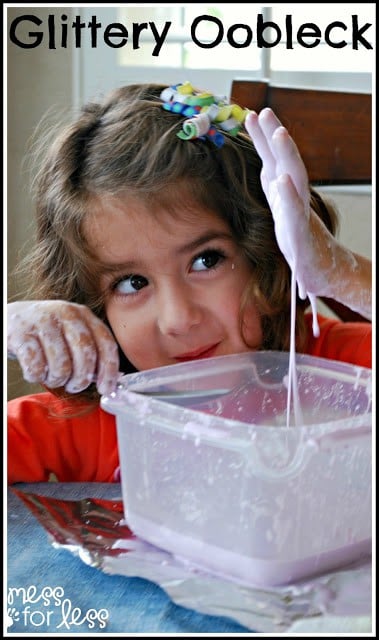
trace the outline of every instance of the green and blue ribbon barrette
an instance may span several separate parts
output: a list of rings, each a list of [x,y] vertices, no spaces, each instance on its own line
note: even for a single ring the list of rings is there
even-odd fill
[[[224,144],[225,138],[221,130],[226,131],[229,135],[236,136],[241,129],[249,110],[234,104],[229,104],[225,99],[209,93],[196,91],[189,82],[171,86],[163,90],[160,96],[165,110],[188,117],[182,124],[182,130],[176,135],[183,140],[202,139],[210,139],[218,148]]]

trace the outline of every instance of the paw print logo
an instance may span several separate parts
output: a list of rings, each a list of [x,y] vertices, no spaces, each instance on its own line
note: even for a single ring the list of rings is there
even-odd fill
[[[6,616],[6,627],[8,628],[12,626],[14,622],[15,622],[19,621],[20,617],[20,615],[18,611],[13,607],[14,608],[8,608]]]

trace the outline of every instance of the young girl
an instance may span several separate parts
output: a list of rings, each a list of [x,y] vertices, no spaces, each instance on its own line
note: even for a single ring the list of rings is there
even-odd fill
[[[148,369],[186,361],[254,350],[289,350],[291,273],[296,277],[299,292],[296,314],[296,351],[371,367],[371,323],[344,323],[305,312],[310,302],[314,311],[315,296],[334,298],[369,318],[371,309],[371,262],[345,248],[335,239],[336,213],[308,184],[306,171],[293,140],[269,108],[256,115],[184,84],[171,87],[156,85],[131,85],[115,90],[101,102],[88,104],[76,120],[55,139],[37,175],[36,208],[36,246],[26,265],[32,278],[32,300],[9,303],[8,350],[19,362],[26,380],[41,383],[48,391],[8,402],[8,469],[10,482],[46,481],[52,476],[61,481],[118,481],[118,456],[114,417],[99,408],[99,395],[113,391],[120,372]]]

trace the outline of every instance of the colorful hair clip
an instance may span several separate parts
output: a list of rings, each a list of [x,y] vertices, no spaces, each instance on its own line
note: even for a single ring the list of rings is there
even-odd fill
[[[209,139],[218,147],[223,146],[225,139],[219,128],[234,136],[239,132],[248,113],[249,109],[243,109],[237,105],[227,103],[226,98],[217,97],[209,93],[195,91],[190,82],[174,85],[163,90],[160,97],[163,102],[163,108],[174,113],[183,115],[188,118],[183,122],[182,130],[176,135],[183,140],[199,139]]]

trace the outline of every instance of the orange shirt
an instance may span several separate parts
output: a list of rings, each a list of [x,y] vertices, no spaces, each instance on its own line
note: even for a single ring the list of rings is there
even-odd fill
[[[115,422],[115,417],[96,406],[88,412],[74,412],[69,401],[56,398],[53,394],[47,392],[20,397],[8,402],[8,483],[23,482],[46,482],[53,473],[59,481],[70,482],[112,482],[119,481],[119,463]],[[309,313],[309,339],[305,352],[311,355],[348,362],[370,368],[372,361],[372,348],[371,344],[372,328],[371,323],[343,323],[334,319],[319,317],[320,337],[314,338],[312,332],[312,319]]]
[[[312,314],[306,314],[306,319],[308,326],[308,343],[304,351],[311,355],[359,365],[368,368],[372,368],[372,325],[368,322],[344,322],[334,319],[318,316],[320,331],[320,337],[314,338],[312,330]]]

